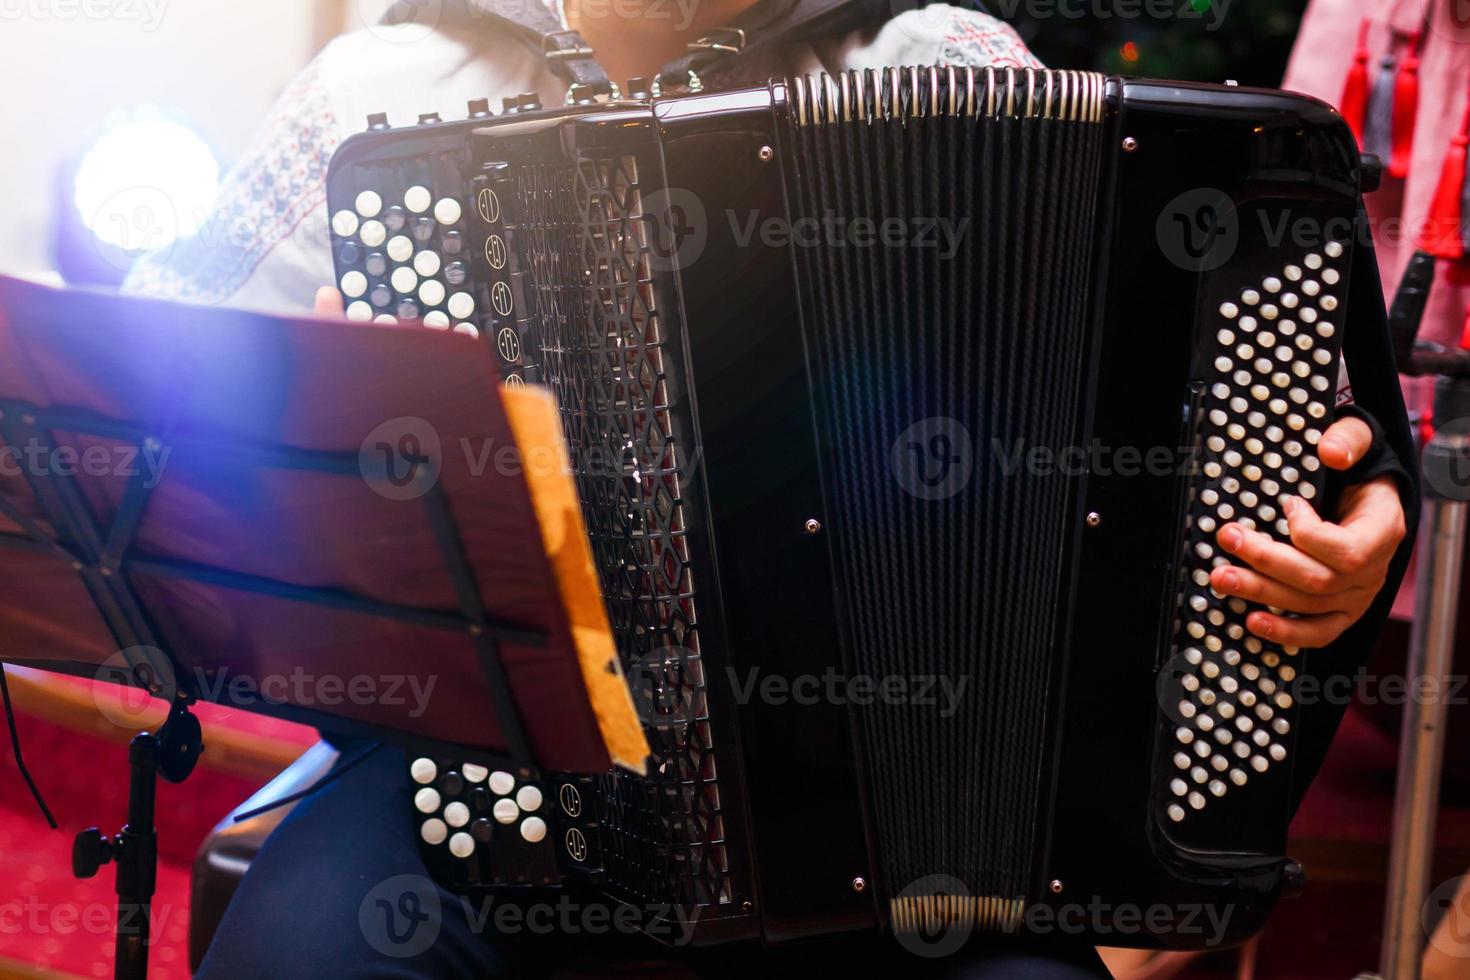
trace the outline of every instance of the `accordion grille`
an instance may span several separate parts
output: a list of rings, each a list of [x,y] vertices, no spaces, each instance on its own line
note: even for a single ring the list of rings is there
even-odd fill
[[[667,339],[648,248],[636,155],[579,157],[566,164],[526,163],[516,170],[516,199],[522,211],[520,239],[531,317],[526,325],[535,363],[526,374],[552,388],[560,405],[587,527],[617,647],[652,749],[648,778],[613,771],[598,778],[596,792],[603,879],[610,892],[626,900],[697,908],[731,902],[728,869],[681,485],[688,443],[676,380],[666,376]]]
[[[938,916],[964,918],[980,928],[1008,931],[1018,924],[1045,818],[1047,706],[1060,635],[1058,612],[1070,582],[1063,555],[1075,520],[1074,474],[1031,463],[1033,449],[1059,454],[1080,442],[1092,317],[1090,304],[1103,141],[1102,77],[1072,72],[919,68],[793,80],[793,217],[823,241],[796,251],[818,407],[849,670],[879,694],[857,709],[882,873],[895,928]],[[956,882],[937,897],[925,882]]]

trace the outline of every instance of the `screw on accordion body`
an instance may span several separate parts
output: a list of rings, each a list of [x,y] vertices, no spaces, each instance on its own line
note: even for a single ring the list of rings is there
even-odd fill
[[[653,750],[648,774],[508,773],[442,759],[415,762],[426,853],[437,875],[462,890],[568,885],[645,909],[651,925],[676,906],[699,943],[760,936],[771,942],[862,928],[1021,931],[1061,907],[1229,909],[1227,936],[1191,931],[1183,914],[1131,931],[1104,914],[1089,927],[1101,943],[1196,947],[1253,933],[1298,871],[1285,855],[1286,822],[1320,759],[1300,757],[1294,683],[1334,654],[1277,647],[1244,634],[1245,604],[1209,590],[1216,527],[1231,519],[1282,537],[1281,495],[1322,496],[1314,443],[1331,418],[1351,277],[1377,275],[1354,231],[1361,173],[1351,135],[1328,106],[1282,93],[1041,70],[893,68],[649,101],[584,104],[363,133],[338,150],[327,179],[338,278],[360,319],[402,317],[479,336],[499,353],[507,384],[541,383],[557,394],[614,636]]]

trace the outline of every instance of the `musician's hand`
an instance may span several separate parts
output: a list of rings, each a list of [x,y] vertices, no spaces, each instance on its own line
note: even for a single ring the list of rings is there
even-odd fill
[[[338,290],[330,286],[320,287],[315,295],[313,312],[315,316],[330,318],[335,317],[339,318],[345,315],[342,297]]]
[[[1384,583],[1390,561],[1405,533],[1405,517],[1393,477],[1385,476],[1347,488],[1340,499],[1336,524],[1322,519],[1308,501],[1297,496],[1283,499],[1292,544],[1286,544],[1232,522],[1221,527],[1216,537],[1222,548],[1250,567],[1219,566],[1211,574],[1211,586],[1219,592],[1298,614],[1289,617],[1259,610],[1247,616],[1247,630],[1283,645],[1313,648],[1331,643],[1366,612]],[[1370,428],[1357,417],[1341,418],[1325,431],[1317,449],[1323,463],[1334,470],[1346,470],[1365,455],[1373,442]]]

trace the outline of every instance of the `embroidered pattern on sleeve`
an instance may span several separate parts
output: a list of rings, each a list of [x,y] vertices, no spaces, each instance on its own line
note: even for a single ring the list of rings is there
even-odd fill
[[[940,49],[940,64],[960,66],[1028,67],[1039,68],[1044,66],[1030,51],[1012,26],[995,18],[971,10],[955,9],[945,30]]]
[[[315,62],[294,79],[273,108],[260,135],[222,183],[212,213],[197,234],[141,259],[122,288],[128,292],[203,304],[222,303],[242,287],[270,250],[292,235],[311,235],[325,247],[328,240],[324,207],[326,167],[340,136]]]

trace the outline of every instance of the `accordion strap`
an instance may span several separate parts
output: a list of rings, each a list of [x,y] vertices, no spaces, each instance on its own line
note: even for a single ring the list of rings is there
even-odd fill
[[[688,44],[686,54],[665,66],[657,76],[662,88],[702,88],[702,76],[729,69],[750,53],[763,49],[775,41],[798,41],[867,23],[878,23],[894,13],[894,0],[760,0],[731,26],[704,32]],[[479,22],[489,20],[512,29],[523,41],[541,51],[552,71],[571,86],[587,86],[617,95],[619,90],[596,59],[592,48],[577,30],[566,28],[541,0],[444,0],[439,21]],[[423,0],[397,0],[384,16],[383,23],[414,22],[422,12]],[[921,6],[929,0],[899,0]]]
[[[601,64],[596,61],[593,50],[578,31],[564,27],[557,16],[540,0],[466,0],[470,7],[477,8],[479,14],[494,17],[515,29],[529,42],[539,48],[552,71],[569,84],[591,86],[600,91],[609,91],[614,87]]]
[[[894,13],[897,5],[888,0],[767,0],[754,6],[732,26],[707,31],[688,44],[686,54],[665,66],[659,73],[659,80],[665,87],[692,85],[698,88],[700,77],[731,69],[747,56],[768,47],[774,42],[802,41],[866,23],[877,23]]]

